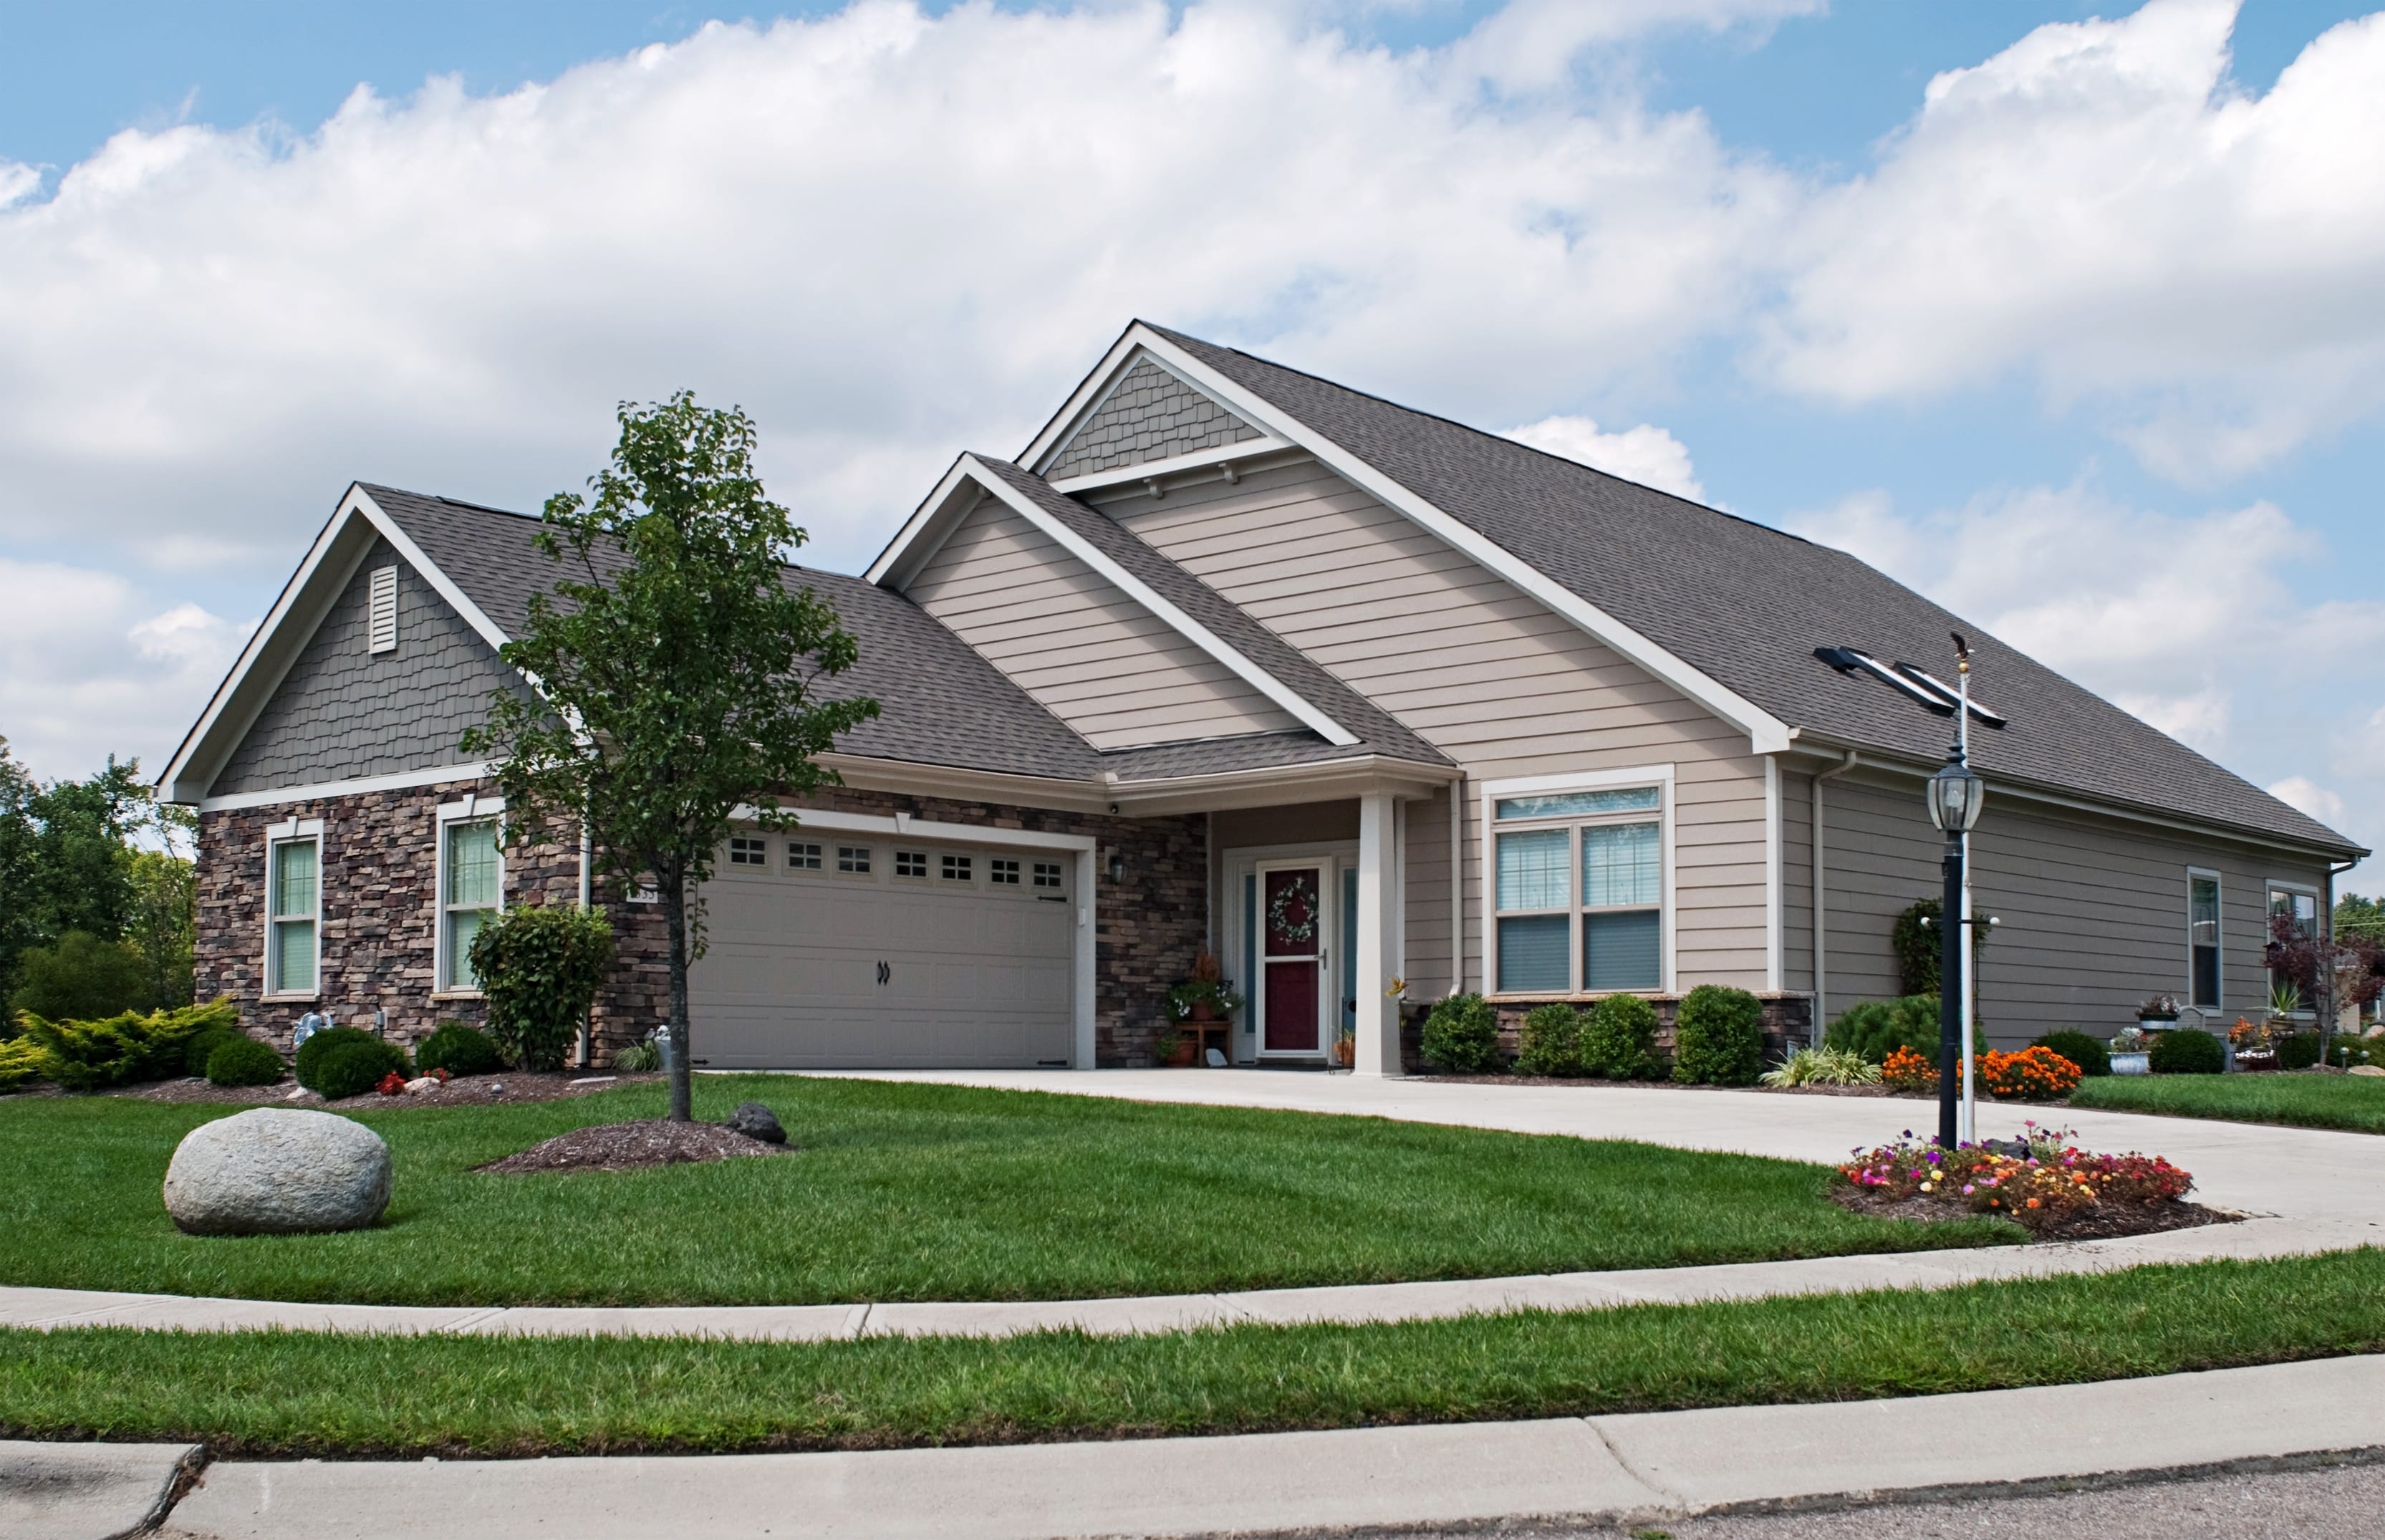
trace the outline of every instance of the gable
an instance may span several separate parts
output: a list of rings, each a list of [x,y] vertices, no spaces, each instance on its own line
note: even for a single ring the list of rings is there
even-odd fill
[[[1264,437],[1262,432],[1146,357],[1134,362],[1106,396],[1058,448],[1043,470],[1047,479],[1055,480],[1170,459],[1180,455]]]
[[[987,495],[971,507],[905,588],[905,595],[1099,750],[1297,729],[1303,724],[1250,683],[1116,587],[1002,501]]]
[[[226,796],[465,764],[458,744],[464,729],[484,720],[491,691],[525,688],[487,643],[389,543],[377,535],[206,790],[209,796]],[[377,652],[372,647],[374,573],[394,573],[394,645]]]

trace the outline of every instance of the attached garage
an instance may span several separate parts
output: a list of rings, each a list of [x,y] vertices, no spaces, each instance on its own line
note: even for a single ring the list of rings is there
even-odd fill
[[[886,818],[812,814],[797,832],[750,831],[730,838],[703,892],[707,948],[690,976],[697,1062],[713,1069],[1066,1067],[1091,1060],[1091,926],[1079,906],[1089,898],[1092,840]]]

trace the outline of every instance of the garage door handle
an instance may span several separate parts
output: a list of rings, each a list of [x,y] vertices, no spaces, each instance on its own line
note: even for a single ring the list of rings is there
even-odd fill
[[[891,983],[891,964],[881,959],[877,965],[877,983],[881,986]]]

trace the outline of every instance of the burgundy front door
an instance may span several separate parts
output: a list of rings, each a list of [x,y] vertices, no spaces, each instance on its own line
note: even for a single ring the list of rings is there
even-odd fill
[[[1314,865],[1267,870],[1262,876],[1262,961],[1263,1050],[1271,1053],[1316,1053],[1321,1046],[1321,999],[1326,931],[1322,902],[1322,869]]]

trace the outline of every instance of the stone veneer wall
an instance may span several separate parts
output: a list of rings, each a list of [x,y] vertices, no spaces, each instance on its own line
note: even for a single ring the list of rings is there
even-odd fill
[[[461,783],[202,815],[198,856],[198,997],[232,996],[246,1027],[285,1051],[307,1003],[261,1000],[266,828],[293,819],[323,819],[321,970],[317,1008],[343,1024],[370,1024],[375,1008],[388,1011],[388,1036],[411,1046],[443,1019],[481,1022],[478,998],[432,999],[437,808],[472,790],[493,795],[493,783]],[[1197,817],[1129,819],[837,788],[822,792],[809,806],[864,813],[903,812],[923,820],[1095,837],[1099,844],[1096,905],[1096,1061],[1105,1066],[1152,1063],[1167,986],[1187,976],[1206,931],[1206,857],[1204,820]],[[615,925],[617,958],[591,1023],[599,1063],[660,1023],[668,1008],[667,940],[658,906],[629,904],[600,876],[593,896]],[[506,902],[575,902],[578,881],[577,845],[549,845],[506,851]],[[1113,849],[1125,856],[1127,881],[1113,886],[1105,870]]]
[[[493,795],[493,783],[468,782],[202,814],[197,856],[196,985],[201,1000],[229,995],[239,1006],[243,1026],[288,1053],[295,1025],[309,1003],[261,999],[266,829],[293,819],[323,820],[320,988],[313,1007],[342,1024],[370,1026],[375,1009],[388,1012],[387,1036],[410,1047],[443,1019],[481,1024],[483,1006],[476,997],[432,998],[437,808],[472,791]],[[660,915],[652,907],[623,904],[599,882],[593,897],[613,920],[617,941],[616,961],[591,1023],[599,1043],[631,1042],[662,1019],[667,978]],[[506,902],[574,903],[580,870],[576,843],[506,849],[505,877]]]

